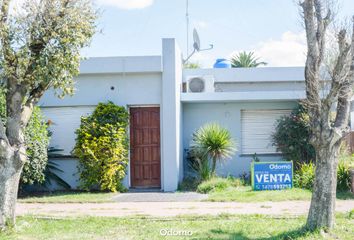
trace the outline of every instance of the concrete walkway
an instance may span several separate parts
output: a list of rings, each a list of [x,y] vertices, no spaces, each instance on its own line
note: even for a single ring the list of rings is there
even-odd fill
[[[208,198],[208,194],[202,194],[194,192],[130,192],[126,193],[121,193],[111,199],[114,201],[119,202],[189,202],[200,201]]]
[[[212,215],[225,214],[255,214],[278,215],[300,215],[308,213],[310,201],[287,201],[285,202],[272,202],[250,203],[224,202],[128,202],[106,203],[62,204],[40,204],[18,203],[16,211],[17,215],[25,215],[29,214],[36,215],[61,217],[68,216],[96,216],[119,217],[142,215],[146,215],[156,217],[171,217],[181,215],[204,215],[208,214]],[[347,212],[354,209],[354,200],[338,200],[336,208],[337,212]]]

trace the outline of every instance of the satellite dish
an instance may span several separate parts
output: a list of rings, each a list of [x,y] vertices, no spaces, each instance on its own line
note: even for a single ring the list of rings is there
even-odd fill
[[[196,51],[199,52],[200,50],[200,40],[199,35],[196,29],[194,27],[193,34],[193,38],[194,42],[193,46]]]
[[[193,32],[193,41],[194,39],[193,48],[194,48],[192,53],[185,59],[183,61],[184,63],[188,62],[188,61],[196,52],[200,52],[209,50],[213,49],[213,45],[211,43],[209,48],[201,49],[201,47],[199,35],[196,29],[194,27]]]

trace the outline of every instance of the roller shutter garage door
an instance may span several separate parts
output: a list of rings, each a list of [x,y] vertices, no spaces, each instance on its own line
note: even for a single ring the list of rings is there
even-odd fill
[[[242,154],[255,154],[253,153],[261,154],[265,153],[266,154],[277,153],[275,146],[273,146],[272,141],[272,135],[275,130],[276,121],[282,116],[291,114],[291,110],[241,110],[241,142]]]
[[[80,106],[76,107],[42,107],[41,109],[46,119],[52,122],[49,129],[52,133],[50,144],[51,147],[59,148],[65,150],[59,154],[67,155],[71,155],[71,152],[75,144],[75,140],[76,136],[75,133],[76,129],[80,126],[82,116],[86,116],[93,112],[94,106]]]

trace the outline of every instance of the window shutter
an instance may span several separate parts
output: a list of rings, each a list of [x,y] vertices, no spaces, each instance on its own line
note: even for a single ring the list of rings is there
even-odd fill
[[[256,154],[268,153],[277,153],[276,148],[272,143],[272,135],[275,130],[276,121],[282,116],[290,114],[292,110],[241,110],[241,146],[243,154],[251,154],[258,153]]]

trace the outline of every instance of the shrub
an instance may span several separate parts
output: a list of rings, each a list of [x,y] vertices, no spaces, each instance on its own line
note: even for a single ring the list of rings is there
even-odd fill
[[[350,168],[349,163],[342,161],[340,161],[338,165],[337,176],[337,190],[340,191],[349,191],[351,188],[351,183]]]
[[[47,149],[49,145],[49,141],[50,139],[48,130],[48,126],[43,116],[39,107],[34,107],[32,115],[25,130],[25,140],[27,147],[27,161],[24,165],[20,180],[20,185],[33,184],[40,184],[44,182],[45,178],[45,173],[44,173],[48,160]],[[0,87],[0,115],[2,123],[6,123],[6,99],[4,91]]]
[[[189,167],[196,173],[200,181],[202,181],[210,179],[211,175],[211,171],[208,156],[197,148],[193,148],[195,149],[191,149],[188,153],[187,159]]]
[[[282,152],[283,155],[286,160],[292,160],[295,162],[309,162],[315,160],[315,151],[313,147],[310,143],[310,138],[309,117],[307,113],[305,108],[300,104],[297,108],[293,110],[289,116],[283,116],[277,121],[275,131],[272,136],[273,140],[273,144],[277,147],[277,150]]]
[[[198,163],[199,167],[203,167],[203,172],[207,170],[204,169],[208,169],[209,173],[209,177],[215,175],[216,163],[230,157],[234,154],[236,150],[236,146],[235,142],[230,133],[227,129],[222,127],[218,124],[214,123],[206,124],[197,130],[193,135],[191,146],[192,155],[195,159],[199,159],[200,163]],[[211,162],[211,166],[206,167],[206,163],[210,164],[208,163]]]
[[[200,180],[198,178],[192,177],[185,177],[182,182],[179,183],[178,188],[179,191],[196,191],[199,184],[200,184]]]
[[[76,143],[73,153],[79,158],[79,166],[80,178],[83,188],[87,190],[97,187],[101,190],[112,191],[119,191],[123,190],[121,182],[126,174],[126,169],[128,162],[128,140],[126,130],[129,115],[125,108],[114,104],[111,102],[106,103],[99,103],[91,116],[81,118],[81,123],[80,127],[76,132],[77,136]]]
[[[226,178],[212,178],[209,180],[205,181],[198,185],[197,190],[197,192],[202,193],[208,193],[214,191],[221,191],[231,187],[238,187],[243,186],[243,184],[242,180],[236,178],[230,177]]]
[[[294,175],[294,186],[300,188],[312,190],[314,182],[315,176],[315,165],[312,163],[302,163],[296,171]],[[346,162],[342,160],[340,160],[338,165],[337,172],[337,190],[340,191],[350,191],[351,185],[350,172],[350,165]]]
[[[21,177],[21,184],[32,184],[37,183],[39,184],[45,182],[45,171],[48,161],[48,155],[47,151],[49,144],[50,137],[48,131],[48,126],[43,116],[39,107],[35,107],[29,122],[25,130],[25,139],[27,147],[27,155],[28,161],[24,165]]]
[[[298,168],[295,173],[294,178],[294,186],[300,188],[312,190],[313,185],[315,176],[315,165],[311,162],[309,163],[303,163],[299,164]]]
[[[245,186],[251,185],[251,173],[250,171],[248,172],[245,171],[243,172],[239,175],[239,178]]]

